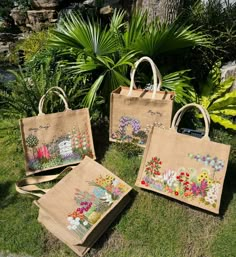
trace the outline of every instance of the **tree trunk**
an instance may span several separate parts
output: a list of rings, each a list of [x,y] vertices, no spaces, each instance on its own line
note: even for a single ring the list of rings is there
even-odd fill
[[[149,15],[149,19],[152,20],[158,16],[159,17],[161,22],[165,22],[169,23],[173,22],[179,13],[183,5],[184,0],[137,0],[136,3],[136,8],[140,8],[144,10],[147,10]]]

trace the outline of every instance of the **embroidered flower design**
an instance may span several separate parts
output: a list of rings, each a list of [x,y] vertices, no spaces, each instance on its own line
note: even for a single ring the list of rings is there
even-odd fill
[[[159,157],[152,157],[146,164],[144,172],[145,174],[142,178],[140,183],[144,186],[148,187],[161,192],[171,194],[179,198],[188,198],[196,201],[197,199],[201,204],[210,205],[214,208],[216,208],[219,192],[221,185],[220,181],[217,181],[215,177],[215,172],[222,170],[224,166],[224,162],[216,157],[212,158],[210,155],[190,154],[188,156],[192,159],[198,162],[203,164],[203,167],[199,170],[191,167],[189,168],[181,167],[176,171],[172,168],[163,171],[161,170],[162,162]],[[213,169],[213,172],[210,170]],[[207,168],[204,166],[208,166]]]
[[[118,179],[110,175],[96,177],[95,181],[89,181],[88,184],[93,187],[91,193],[84,191],[79,190],[81,189],[76,189],[75,198],[76,203],[78,204],[78,208],[68,215],[67,220],[69,222],[68,229],[74,231],[81,239],[86,234],[89,228],[99,221],[103,213],[107,211],[114,202],[116,200],[120,198],[122,194],[126,192],[128,189],[126,185]]]
[[[213,170],[218,172],[224,168],[224,161],[219,159],[216,157],[211,157],[210,155],[202,156],[199,154],[193,155],[195,154],[190,153],[190,154],[187,155],[192,159],[196,159],[195,160],[202,163],[207,166],[209,166],[214,169]]]

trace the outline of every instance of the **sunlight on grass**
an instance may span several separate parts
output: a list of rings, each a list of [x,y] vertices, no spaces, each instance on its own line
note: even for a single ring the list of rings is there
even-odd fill
[[[214,215],[152,192],[140,189],[134,186],[141,159],[138,155],[143,152],[128,146],[122,147],[113,143],[105,154],[102,164],[128,183],[134,187],[133,200],[124,211],[114,222],[107,232],[99,239],[95,246],[85,257],[192,257],[235,257],[236,247],[235,231],[236,227],[235,217],[236,211],[236,201],[235,192],[236,187],[235,164],[231,162],[226,178],[222,201],[221,216]],[[0,218],[1,231],[0,236],[0,252],[7,252],[33,256],[48,257],[72,257],[76,256],[71,250],[43,228],[37,221],[38,209],[33,203],[34,197],[17,194],[13,183],[24,176],[24,168],[23,153],[18,150],[14,144],[6,146],[0,144]]]

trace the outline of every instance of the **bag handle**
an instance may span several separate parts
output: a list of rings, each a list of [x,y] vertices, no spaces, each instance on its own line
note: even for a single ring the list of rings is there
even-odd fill
[[[191,104],[187,104],[178,110],[174,116],[171,126],[171,129],[175,131],[177,131],[178,126],[183,116],[187,110],[193,107],[195,107],[199,109],[203,116],[205,125],[205,133],[202,139],[205,139],[210,140],[209,135],[210,117],[208,111],[202,106],[198,104],[194,103],[189,103]]]
[[[44,102],[47,95],[47,94],[51,93],[55,93],[56,94],[61,98],[64,103],[65,107],[65,111],[71,110],[70,109],[66,100],[66,95],[64,91],[59,87],[53,87],[48,90],[47,91],[41,98],[39,102],[38,108],[39,112],[38,116],[39,115],[43,115],[44,114],[43,111],[42,112]],[[61,92],[57,92],[56,90],[60,91]]]
[[[22,179],[15,183],[15,185],[16,191],[22,194],[28,194],[36,196],[40,198],[42,196],[51,189],[45,189],[41,188],[36,185],[37,184],[54,180],[64,173],[69,171],[73,169],[76,166],[70,166],[68,167],[67,167],[59,173],[54,175],[36,176],[27,177]],[[34,191],[40,191],[43,193],[37,193]]]
[[[130,88],[128,95],[129,96],[133,95],[132,94],[133,89],[136,88],[134,80],[135,73],[139,64],[142,62],[146,61],[150,63],[152,70],[153,74],[153,78],[154,82],[153,89],[152,99],[155,99],[156,93],[158,91],[160,91],[162,83],[162,77],[160,72],[156,65],[150,57],[145,56],[139,59],[139,60],[135,62],[134,66],[135,67],[131,69],[130,75],[131,79]],[[157,78],[158,80],[158,85],[157,82]]]

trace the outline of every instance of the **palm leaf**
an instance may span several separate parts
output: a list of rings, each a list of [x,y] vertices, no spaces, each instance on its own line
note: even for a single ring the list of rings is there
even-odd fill
[[[101,74],[95,81],[91,87],[89,91],[86,95],[83,101],[83,103],[84,105],[89,107],[90,108],[92,107],[97,95],[97,91],[98,91],[104,79],[105,75],[106,74]]]
[[[183,71],[179,71],[165,75],[163,78],[163,83],[162,87],[163,89],[167,89],[167,91],[171,91],[175,92],[176,96],[175,97],[175,101],[178,103],[185,104],[190,102],[194,102],[196,98],[196,94],[193,87],[189,84],[191,79],[184,74],[190,70],[181,70]]]
[[[117,42],[113,35],[109,31],[106,27],[103,30],[100,25],[94,21],[90,20],[86,21],[78,14],[69,13],[66,17],[61,23],[56,30],[52,30],[52,37],[49,41],[49,45],[62,48],[67,47],[71,47],[76,49],[82,49],[86,53],[92,53],[98,55],[102,55],[115,52],[117,49]]]
[[[198,45],[206,47],[212,47],[213,41],[209,36],[203,34],[197,29],[191,29],[191,26],[185,26],[181,25],[177,22],[170,24],[160,23],[157,19],[148,26],[149,30],[143,35],[137,37],[134,45],[135,49],[139,51],[144,55],[152,56],[154,58],[161,53],[169,52],[184,48],[196,46]]]
[[[147,12],[145,12],[137,11],[132,14],[130,21],[125,24],[126,29],[123,35],[124,44],[127,49],[132,49],[133,51],[133,46],[135,42],[143,36],[145,29],[146,31],[147,19],[148,15]]]

